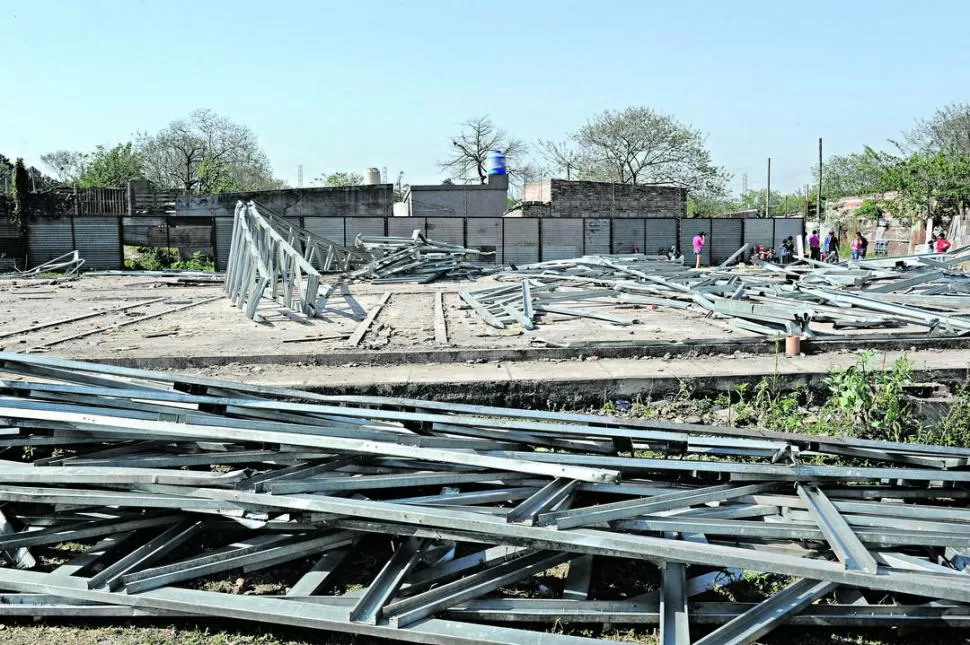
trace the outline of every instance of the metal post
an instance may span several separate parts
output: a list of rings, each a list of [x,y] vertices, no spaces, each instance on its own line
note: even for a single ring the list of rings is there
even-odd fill
[[[824,220],[824,214],[822,210],[822,196],[823,174],[823,146],[822,139],[820,136],[818,143],[818,153],[819,175],[817,191],[817,200],[816,211],[820,225]]]
[[[765,214],[765,218],[770,217],[770,206],[771,184],[771,159],[769,156],[767,164],[767,178],[766,195]]]

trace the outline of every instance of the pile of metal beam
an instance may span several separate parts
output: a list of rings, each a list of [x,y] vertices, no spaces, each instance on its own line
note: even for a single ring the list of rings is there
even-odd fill
[[[318,297],[325,297],[329,291],[329,285],[323,284],[324,293],[320,293],[322,276],[313,265],[279,233],[269,221],[263,217],[254,202],[244,203],[240,200],[235,207],[233,235],[225,279],[226,292],[236,306],[243,309],[248,318],[255,319],[260,301],[263,297],[269,297],[283,306],[311,317],[315,315]]]
[[[597,319],[619,325],[633,325],[639,317],[616,314],[616,310],[660,307],[697,310],[714,319],[725,319],[733,327],[772,337],[798,335],[808,338],[838,335],[839,330],[920,327],[931,333],[963,334],[970,330],[965,314],[970,311],[970,275],[957,268],[970,258],[970,247],[945,254],[888,258],[834,265],[803,259],[785,266],[761,261],[729,267],[727,262],[712,268],[694,269],[665,259],[642,256],[592,256],[522,266],[499,273],[496,278],[517,284],[462,291],[462,298],[491,326],[502,328],[515,322],[528,330],[535,329],[536,317],[544,313]]]
[[[821,626],[960,627],[970,625],[970,449],[744,430],[633,419],[361,396],[337,396],[0,352],[0,553],[0,617],[31,616],[109,617],[184,616],[241,619],[427,643],[591,644],[602,625],[658,626],[663,643],[750,643],[780,624]],[[744,572],[773,572],[784,589],[758,602],[734,602],[720,590],[746,585]],[[65,561],[52,561],[50,548],[72,544]],[[247,572],[260,571],[261,590],[247,588]]]
[[[417,228],[410,237],[394,237],[358,235],[355,244],[358,249],[373,255],[374,260],[349,274],[350,279],[364,279],[376,283],[429,283],[441,278],[466,279],[481,276],[488,270],[484,267],[470,262],[469,258],[479,259],[494,256],[494,253],[428,239]]]

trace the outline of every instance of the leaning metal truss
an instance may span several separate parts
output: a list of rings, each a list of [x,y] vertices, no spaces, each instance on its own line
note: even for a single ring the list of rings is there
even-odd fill
[[[261,204],[257,204],[260,213],[281,236],[306,260],[321,272],[342,272],[355,269],[374,261],[373,253],[355,248],[344,246],[301,227],[290,220]]]
[[[238,201],[236,207],[232,242],[226,276],[226,291],[236,306],[244,309],[248,318],[254,319],[261,298],[267,296],[283,306],[300,312],[308,316],[315,316],[318,297],[325,297],[330,287],[324,284],[324,293],[319,293],[321,285],[321,273],[279,233],[259,211],[255,203]]]

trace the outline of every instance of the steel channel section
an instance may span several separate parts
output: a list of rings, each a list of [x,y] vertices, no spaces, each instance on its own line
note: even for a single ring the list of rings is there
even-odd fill
[[[157,536],[89,578],[87,582],[89,588],[97,588],[103,586],[110,590],[120,586],[122,576],[135,568],[145,566],[159,559],[199,532],[204,526],[203,522],[196,522],[187,526],[183,524],[170,527]]]
[[[512,582],[541,572],[571,559],[571,554],[544,552],[525,555],[486,570],[407,598],[388,604],[384,609],[384,614],[388,616],[390,625],[396,627],[406,626],[455,604],[478,597]]]
[[[664,645],[690,645],[689,622],[686,587],[686,564],[675,562],[665,562],[662,568],[663,578],[660,606],[660,612],[661,618],[659,644]]]
[[[578,485],[579,481],[560,478],[556,478],[510,511],[506,516],[506,522],[523,522],[530,523],[534,521],[536,515],[550,508],[570,495]]]
[[[858,569],[874,575],[878,569],[878,564],[825,494],[816,486],[806,486],[799,484],[796,488],[799,495],[806,503],[810,513],[814,518],[835,553],[846,568]]]
[[[370,624],[376,624],[386,603],[392,598],[407,574],[418,562],[427,543],[425,539],[411,538],[403,542],[381,570],[349,613],[349,620],[353,622],[364,622]]]
[[[537,519],[539,524],[554,524],[561,529],[570,528],[631,517],[676,508],[681,508],[716,501],[723,501],[742,495],[749,495],[769,490],[774,486],[773,482],[738,487],[730,484],[672,493],[581,508],[540,514]]]
[[[694,645],[746,645],[753,642],[785,620],[787,616],[796,613],[816,600],[834,590],[838,584],[805,579],[797,581],[711,633],[697,641]]]
[[[191,562],[126,574],[122,578],[127,593],[138,593],[168,585],[174,582],[202,577],[213,573],[235,569],[269,560],[278,563],[305,557],[317,551],[349,545],[357,538],[351,532],[339,532],[331,535],[281,544],[255,546],[244,553],[237,553],[248,550],[241,549],[224,554],[224,558],[196,565]]]

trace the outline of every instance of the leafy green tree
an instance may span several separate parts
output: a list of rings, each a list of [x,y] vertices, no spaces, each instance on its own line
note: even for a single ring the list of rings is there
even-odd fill
[[[823,164],[823,199],[832,200],[848,196],[858,196],[872,194],[880,190],[883,161],[880,154],[867,146],[862,153],[853,153],[846,155],[832,155]],[[815,186],[818,181],[818,166],[812,168]]]
[[[345,187],[358,186],[363,183],[363,176],[354,172],[336,172],[322,175],[312,182],[318,185],[325,187]]]
[[[124,144],[118,144],[109,149],[98,145],[93,153],[86,158],[84,169],[78,180],[78,185],[82,187],[124,187],[129,181],[140,177],[142,173],[142,160],[138,152],[133,149],[133,144],[129,142]]]
[[[960,211],[961,206],[970,203],[970,155],[939,151],[934,154],[915,153],[904,157],[882,156],[882,173],[880,177],[880,188],[885,191],[896,191],[900,195],[896,201],[886,203],[887,208],[898,213],[910,212],[924,212],[935,218],[954,214]]]

